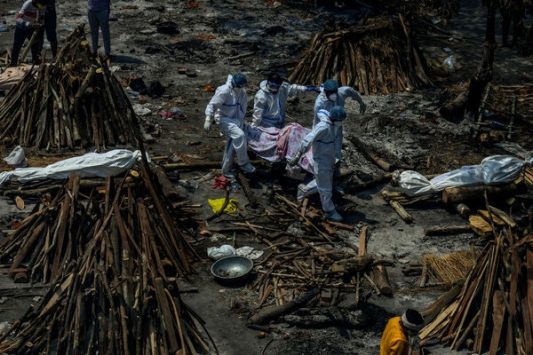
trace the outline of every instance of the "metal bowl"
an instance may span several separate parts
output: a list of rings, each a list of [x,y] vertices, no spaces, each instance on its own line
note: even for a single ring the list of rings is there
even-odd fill
[[[251,259],[241,256],[229,256],[218,260],[211,265],[211,272],[215,279],[219,281],[226,282],[235,282],[244,280],[249,274],[253,267],[253,262]]]

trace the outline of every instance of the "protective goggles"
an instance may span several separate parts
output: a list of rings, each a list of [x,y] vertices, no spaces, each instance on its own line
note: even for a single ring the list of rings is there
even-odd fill
[[[278,90],[279,89],[281,85],[273,82],[271,81],[267,81],[267,84],[270,89]]]

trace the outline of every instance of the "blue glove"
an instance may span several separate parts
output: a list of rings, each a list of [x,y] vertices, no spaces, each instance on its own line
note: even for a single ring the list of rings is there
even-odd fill
[[[320,91],[320,89],[316,86],[308,85],[310,86],[306,86],[306,91],[311,92],[315,92],[319,93]]]

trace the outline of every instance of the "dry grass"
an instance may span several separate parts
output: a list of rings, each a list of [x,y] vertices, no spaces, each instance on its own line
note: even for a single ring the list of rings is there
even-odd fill
[[[460,251],[440,256],[432,254],[426,255],[423,258],[423,263],[427,266],[428,272],[441,281],[447,284],[453,284],[460,280],[465,279],[468,273],[474,265],[477,255],[474,251]]]

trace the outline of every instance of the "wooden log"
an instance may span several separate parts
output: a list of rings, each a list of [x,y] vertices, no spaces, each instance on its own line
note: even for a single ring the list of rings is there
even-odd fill
[[[95,74],[97,69],[95,65],[92,65],[86,75],[86,76],[83,81],[76,94],[75,95],[75,101],[76,101],[80,100],[90,84],[92,79]]]
[[[13,278],[14,283],[27,283],[29,280],[27,272],[19,272],[15,274]]]
[[[438,226],[432,227],[425,229],[424,234],[427,236],[451,235],[466,233],[470,232],[472,231],[470,225],[452,225],[450,226]]]
[[[466,103],[467,103],[468,93],[466,92],[462,92],[452,100],[448,102],[439,109],[441,116],[449,120],[457,120],[462,118],[464,114]]]
[[[391,206],[402,219],[403,220],[407,223],[412,223],[414,219],[413,218],[403,207],[398,201],[390,200],[388,202]]]
[[[471,214],[471,209],[465,204],[463,203],[453,204],[454,209],[460,216],[464,218],[468,218]]]
[[[178,199],[182,198],[176,187],[169,179],[162,167],[155,165],[157,166],[153,166],[153,170],[161,187],[164,196],[168,199]]]
[[[335,306],[330,308],[321,308],[314,312],[305,312],[304,315],[287,315],[282,317],[282,321],[291,325],[302,327],[310,327],[314,328],[319,327],[327,327],[336,326],[354,328],[360,329],[368,325],[370,320],[363,312],[350,312],[345,309],[336,308]]]
[[[204,162],[178,163],[168,163],[162,165],[165,170],[186,170],[207,169],[213,169],[221,167],[221,162],[217,161],[206,161]],[[250,162],[254,165],[259,165],[263,166],[267,163],[263,160],[254,160]]]
[[[309,291],[294,300],[281,305],[267,307],[261,310],[250,318],[248,322],[252,324],[264,324],[280,316],[291,312],[296,309],[304,306],[318,295],[320,292],[319,288],[314,288]]]
[[[366,255],[357,255],[352,258],[348,259],[341,260],[334,262],[331,266],[331,272],[336,273],[342,273],[355,274],[356,272],[360,272],[368,270],[374,261],[373,257]]]
[[[361,256],[366,256],[367,246],[368,225],[364,225],[361,229],[358,238],[359,236],[359,246],[358,255]]]
[[[493,186],[489,185],[468,186],[462,187],[452,187],[445,189],[442,193],[442,199],[445,204],[449,204],[465,202],[478,202],[484,200],[484,192],[487,191],[488,198],[508,197],[518,192],[518,186],[511,182],[510,184]]]
[[[495,207],[491,206],[489,206],[489,208],[490,212],[510,227],[513,228],[517,227],[517,223],[513,220],[513,218],[503,211]]]
[[[384,265],[380,264],[374,266],[373,271],[373,279],[378,288],[382,294],[389,296],[391,296],[393,292],[393,290],[389,280],[388,274]]]
[[[370,151],[364,143],[357,137],[353,135],[350,135],[349,139],[363,155],[366,158],[385,171],[389,172],[389,171],[393,170],[393,165],[387,162],[376,154]]]
[[[241,186],[246,197],[247,197],[250,207],[254,208],[257,207],[258,203],[256,198],[255,195],[251,189],[249,182],[249,180],[247,176],[241,172],[239,171],[237,175],[237,179]]]
[[[461,291],[463,285],[460,283],[455,285],[448,291],[443,294],[434,302],[423,311],[422,314],[427,324],[433,321],[438,315],[443,310],[458,296]]]
[[[242,59],[255,55],[257,53],[254,51],[249,52],[244,53],[234,56],[228,57],[227,59],[228,61],[232,61]]]
[[[28,197],[37,197],[43,194],[51,192],[54,192],[62,188],[62,185],[51,185],[49,186],[35,189],[23,190],[16,189],[6,190],[3,193],[4,196],[11,197],[17,196]]]
[[[493,294],[492,316],[493,326],[490,342],[489,350],[491,354],[496,354],[498,350],[500,342],[500,338],[504,322],[506,309],[504,303],[504,297],[503,292],[499,290],[495,290]],[[461,345],[460,343],[456,345],[459,347]]]
[[[384,184],[389,182],[392,178],[392,173],[386,173],[376,177],[368,181],[356,184],[354,183],[347,184],[345,189],[347,193],[354,193],[364,191]]]

